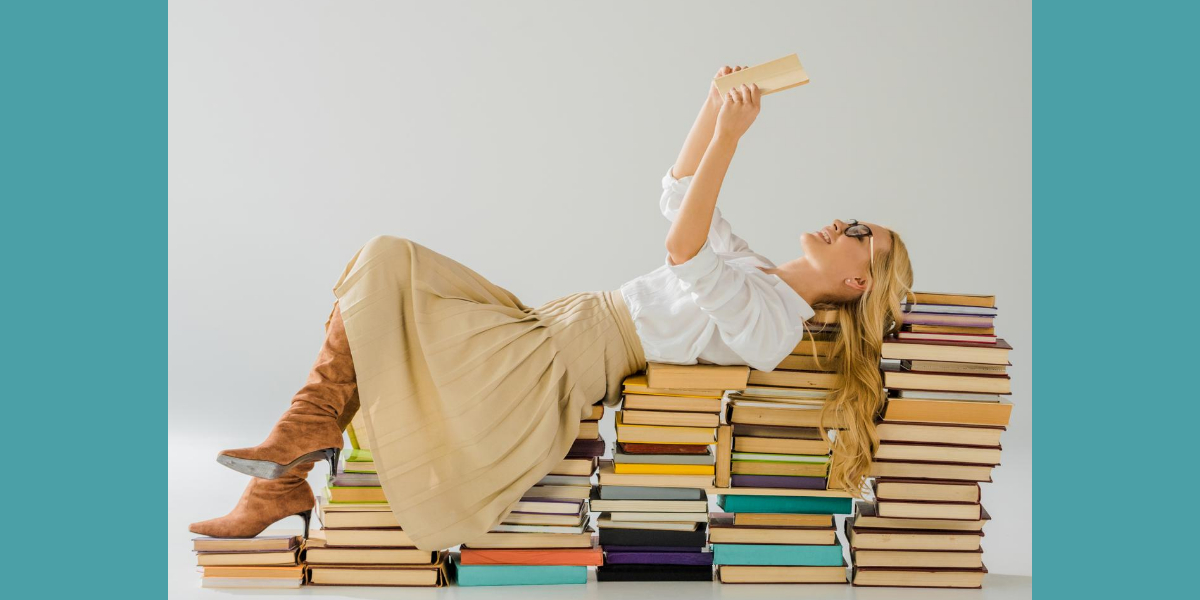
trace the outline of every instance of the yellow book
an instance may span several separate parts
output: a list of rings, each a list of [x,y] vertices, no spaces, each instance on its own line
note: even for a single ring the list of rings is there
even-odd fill
[[[617,442],[685,444],[694,444],[709,445],[715,442],[716,427],[686,427],[639,425],[630,425],[623,422],[622,411],[616,411],[616,420]]]
[[[599,481],[600,485],[658,487],[708,488],[712,488],[714,479],[712,475],[699,475],[616,473],[612,460],[600,460]]]
[[[663,474],[710,475],[715,473],[715,465],[669,464],[635,463],[615,463],[614,471],[618,473]]]

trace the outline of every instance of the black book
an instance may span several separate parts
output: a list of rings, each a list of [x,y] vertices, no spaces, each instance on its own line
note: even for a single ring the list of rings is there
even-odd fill
[[[598,566],[596,572],[598,581],[713,581],[713,568],[708,565],[659,565],[637,564],[614,564]]]
[[[684,531],[600,528],[599,541],[600,546],[672,546],[681,547],[688,546],[701,547],[707,545],[707,527],[701,523],[695,531]]]

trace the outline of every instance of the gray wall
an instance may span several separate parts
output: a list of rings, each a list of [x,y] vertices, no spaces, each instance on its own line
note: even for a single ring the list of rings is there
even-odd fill
[[[170,517],[173,534],[231,507],[246,479],[211,462],[218,448],[258,444],[304,379],[321,341],[333,284],[358,246],[377,233],[408,237],[462,262],[534,305],[577,291],[610,289],[663,263],[667,222],[658,212],[659,180],[676,156],[714,73],[723,64],[756,64],[796,51],[809,72],[811,84],[764,98],[762,113],[738,149],[720,197],[722,212],[757,251],[780,263],[799,255],[799,235],[841,217],[888,224],[906,237],[920,289],[996,293],[1001,311],[997,330],[1013,344],[1014,417],[1004,440],[1004,461],[983,496],[994,521],[985,537],[986,563],[994,573],[1032,574],[1031,7],[1026,2],[671,2],[564,3],[234,2],[171,2],[170,30],[169,399]]]

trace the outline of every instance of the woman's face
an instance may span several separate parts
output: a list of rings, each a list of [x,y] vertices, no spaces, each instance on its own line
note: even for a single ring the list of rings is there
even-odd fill
[[[848,223],[836,219],[832,223],[816,231],[804,233],[801,237],[802,250],[812,265],[826,277],[829,285],[846,293],[847,298],[856,297],[870,283],[870,273],[872,238],[876,257],[891,250],[891,232],[879,224],[860,222],[870,228],[873,235],[855,238],[844,234]]]

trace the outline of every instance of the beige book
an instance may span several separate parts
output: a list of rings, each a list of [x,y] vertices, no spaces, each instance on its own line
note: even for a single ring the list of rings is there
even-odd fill
[[[802,371],[791,371],[783,370],[767,371],[751,370],[749,375],[748,384],[752,386],[772,386],[827,390],[832,388],[836,385],[837,377],[836,373],[828,372]]]
[[[646,522],[708,522],[709,514],[706,510],[702,512],[619,512],[605,513],[609,520],[621,522],[641,521]]]
[[[772,488],[726,488],[722,489],[711,487],[704,490],[709,494],[762,496],[760,495],[776,496],[819,497],[852,498],[853,496],[845,490],[837,489],[816,490],[804,489]]]
[[[903,461],[934,462],[964,463],[986,465],[1000,465],[1001,450],[999,446],[993,448],[941,445],[928,445],[905,443],[882,442],[875,455],[875,459]]]
[[[745,69],[714,78],[714,82],[719,93],[723,96],[732,88],[744,84],[756,84],[763,96],[809,83],[809,78],[800,62],[797,54],[792,54]]]
[[[438,553],[412,548],[309,548],[306,552],[306,564],[433,564],[437,558]]]
[[[345,511],[333,512],[321,510],[319,520],[324,529],[359,529],[382,528],[400,528],[393,512],[372,511],[354,512]]]
[[[853,519],[853,524],[863,528],[883,530],[889,529],[902,530],[935,530],[948,531],[979,532],[990,519],[985,508],[980,507],[984,518],[974,521],[960,521],[940,519],[920,519],[879,517],[876,513],[875,502],[855,501],[855,515]]]
[[[580,421],[579,428],[576,438],[582,440],[593,440],[599,437],[599,425],[598,421]]]
[[[408,568],[368,566],[357,567],[331,566],[309,566],[309,581],[314,585],[392,586],[410,586],[435,587],[445,584],[443,576],[439,569],[432,566],[421,568]]]
[[[823,583],[838,584],[847,582],[846,566],[831,567],[827,566],[820,567],[810,566],[748,566],[718,565],[718,578],[723,583]]]
[[[817,455],[830,454],[830,445],[823,440],[772,438],[745,436],[738,435],[733,437],[733,449],[740,452]]]
[[[918,550],[943,550],[974,551],[980,549],[981,536],[979,532],[936,531],[930,530],[885,530],[867,529],[853,526],[847,527],[849,544],[855,549]]]
[[[715,520],[709,530],[709,543],[751,544],[787,544],[810,545],[829,545],[837,543],[837,531],[832,528],[791,528],[769,527],[740,527],[719,525]]]
[[[715,443],[716,427],[680,427],[625,424],[623,417],[623,411],[616,411],[616,427],[617,441],[624,442],[694,444],[706,445]]]
[[[408,533],[401,529],[322,529],[320,537],[323,541],[323,547],[412,547],[413,543]],[[307,547],[311,547],[315,545],[311,536]]]
[[[710,389],[704,390],[680,388],[651,388],[648,384],[646,372],[640,372],[629,376],[623,381],[623,391],[627,393],[647,395],[668,395],[686,397],[720,398],[724,395],[725,389]]]
[[[720,418],[718,414],[693,412],[671,412],[648,410],[636,410],[625,408],[621,411],[623,423],[635,425],[684,426],[699,427],[715,427],[719,425]]]
[[[882,441],[916,442],[984,446],[999,446],[1001,436],[1006,429],[1002,426],[982,426],[893,422],[885,422],[876,424],[876,432]]]
[[[982,567],[982,552],[942,551],[910,551],[888,550],[853,550],[854,564],[861,567],[919,567],[935,569],[940,568],[955,568],[976,569]]]
[[[212,566],[202,567],[203,577],[208,578],[224,578],[287,579],[301,578],[304,574],[304,565],[273,566]]]
[[[980,488],[977,482],[926,482],[918,480],[877,479],[873,484],[875,496],[880,499],[897,500],[908,500],[946,502],[978,502],[980,498]]]
[[[853,586],[916,587],[975,588],[981,588],[986,569],[982,567],[976,570],[901,570],[882,567],[854,569]]]
[[[868,476],[877,477],[914,479],[930,479],[987,482],[991,481],[992,466],[929,463],[889,462],[876,460],[872,464]]]
[[[587,500],[590,496],[591,490],[591,486],[548,485],[535,485],[525,492],[522,498],[545,498],[566,499]]]
[[[589,507],[591,512],[608,512],[614,515],[625,512],[633,514],[641,514],[645,512],[696,512],[708,510],[708,499],[696,500],[608,500],[597,498],[591,498]]]
[[[595,532],[590,528],[586,528],[582,533],[524,533],[488,532],[464,544],[472,549],[491,548],[495,549],[518,548],[589,548],[593,546],[592,537]]]
[[[596,458],[566,458],[553,468],[550,474],[555,475],[580,476],[589,476],[594,472],[596,464]]]
[[[623,397],[623,409],[628,410],[632,409],[704,413],[720,413],[722,405],[721,397],[709,398],[662,395],[636,394],[627,393]]]
[[[806,335],[794,348],[791,353],[792,355],[819,356],[827,358],[832,354],[834,342],[830,340],[809,339]]]
[[[202,567],[215,566],[260,566],[293,565],[297,564],[297,549],[287,551],[277,552],[210,553],[203,553],[197,554],[197,565]]]
[[[606,529],[632,529],[662,531],[695,531],[699,525],[699,522],[690,521],[682,522],[660,521],[620,521],[614,520],[608,515],[603,515],[598,518],[597,523],[599,527]]]
[[[713,390],[717,389],[724,390],[745,389],[750,367],[737,365],[716,365],[704,364],[684,365],[650,362],[646,368],[647,385],[652,388],[663,388]]]
[[[981,516],[981,506],[977,503],[948,503],[921,501],[881,500],[876,501],[877,514],[882,517],[922,519],[971,520],[978,520]]]
[[[730,486],[731,474],[731,462],[732,450],[731,446],[732,436],[732,425],[719,425],[717,432],[717,447],[715,469],[715,486],[719,488],[726,488]]]
[[[830,359],[816,356],[792,354],[784,358],[776,367],[777,370],[793,370],[823,372],[832,372],[836,370],[836,367]]]
[[[516,525],[557,526],[579,526],[585,517],[581,514],[568,515],[552,514],[535,514],[511,512],[502,521],[503,524]]]

